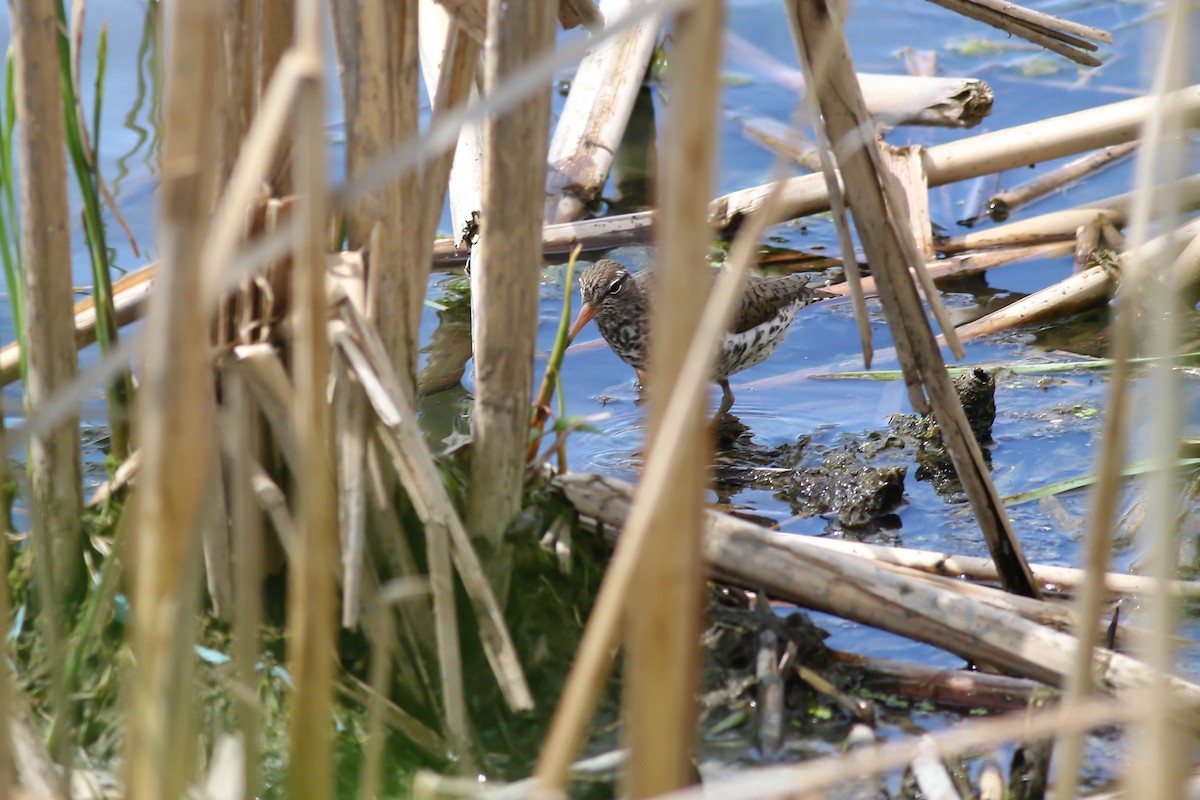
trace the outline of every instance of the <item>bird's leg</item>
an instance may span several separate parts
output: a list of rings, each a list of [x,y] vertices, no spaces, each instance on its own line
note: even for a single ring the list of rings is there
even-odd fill
[[[638,398],[635,403],[635,405],[641,405],[647,398],[647,391],[646,376],[643,370],[635,369],[637,377]]]
[[[734,396],[732,392],[727,378],[721,378],[716,381],[721,388],[723,393],[721,405],[713,418],[714,422],[722,417],[731,409],[734,402]]]

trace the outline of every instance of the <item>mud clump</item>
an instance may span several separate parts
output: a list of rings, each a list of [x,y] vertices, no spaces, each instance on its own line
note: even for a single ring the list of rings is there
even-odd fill
[[[896,509],[903,500],[903,486],[907,469],[902,466],[872,466],[863,462],[857,453],[849,450],[829,452],[820,466],[796,470],[777,494],[792,505],[793,513],[800,515],[835,514],[843,527],[861,527],[871,524],[879,517]]]
[[[962,490],[951,458],[945,447],[940,426],[932,415],[894,415],[888,423],[896,435],[915,441],[917,448],[916,459],[918,466],[915,476],[918,481],[929,481],[942,497],[957,496]],[[990,451],[985,447],[993,440],[991,435],[996,415],[994,376],[982,369],[976,368],[955,380],[955,387],[973,435],[981,447],[985,463],[990,467]]]

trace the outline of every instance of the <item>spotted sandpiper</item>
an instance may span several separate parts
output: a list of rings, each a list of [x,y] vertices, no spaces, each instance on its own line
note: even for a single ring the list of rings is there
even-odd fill
[[[734,399],[728,380],[729,376],[760,363],[769,357],[785,337],[799,309],[828,295],[808,287],[811,275],[789,275],[778,277],[751,276],[747,280],[741,304],[719,352],[713,378],[723,390],[722,404],[713,419],[721,418],[732,407]],[[651,272],[630,273],[620,262],[602,258],[586,269],[580,277],[580,290],[583,303],[569,334],[571,341],[594,316],[601,334],[616,354],[636,370],[640,380],[647,361]]]

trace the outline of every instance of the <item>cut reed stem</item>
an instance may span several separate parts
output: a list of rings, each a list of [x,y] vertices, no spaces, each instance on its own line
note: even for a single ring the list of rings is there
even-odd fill
[[[511,111],[490,114],[485,122],[483,209],[478,256],[472,270],[472,328],[475,363],[474,443],[467,517],[469,529],[500,553],[504,530],[519,511],[523,484],[536,336],[539,270],[529,268],[540,261],[541,208],[544,195],[551,91],[547,82]],[[522,68],[553,49],[554,7],[545,1],[512,5],[504,0],[488,0],[488,49],[485,55],[485,84],[491,97]],[[503,559],[497,558],[491,574],[500,596],[505,597],[507,584]]]

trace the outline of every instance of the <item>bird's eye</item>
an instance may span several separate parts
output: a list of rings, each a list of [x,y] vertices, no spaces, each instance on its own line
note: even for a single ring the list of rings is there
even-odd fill
[[[610,283],[608,290],[608,295],[618,295],[622,289],[625,276],[619,276]]]

